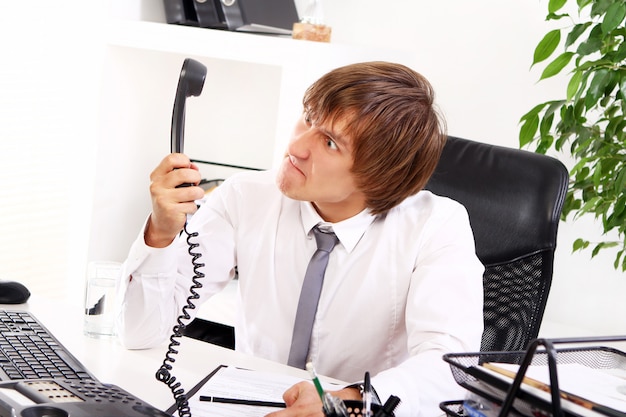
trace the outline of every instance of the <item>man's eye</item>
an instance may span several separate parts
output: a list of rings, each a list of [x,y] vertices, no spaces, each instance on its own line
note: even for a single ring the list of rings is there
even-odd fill
[[[312,124],[311,123],[311,118],[308,112],[304,112],[303,117],[304,122],[308,125]]]
[[[333,139],[327,138],[327,140],[326,145],[327,145],[329,149],[337,150],[338,149],[337,145]]]

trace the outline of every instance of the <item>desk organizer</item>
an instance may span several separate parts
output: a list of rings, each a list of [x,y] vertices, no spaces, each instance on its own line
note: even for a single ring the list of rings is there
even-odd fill
[[[615,417],[626,417],[626,412],[599,405],[591,410],[561,397],[563,393],[559,390],[557,364],[577,364],[594,369],[614,369],[626,371],[626,353],[610,347],[600,346],[587,347],[573,346],[588,343],[626,341],[626,336],[612,337],[573,338],[555,339],[534,339],[526,351],[497,352],[454,353],[444,355],[443,359],[449,363],[455,381],[470,392],[470,397],[477,396],[495,407],[490,410],[477,410],[461,401],[447,401],[440,403],[440,409],[450,417],[491,417],[522,416],[587,417],[591,415]],[[550,386],[549,392],[529,390],[521,386],[529,365],[544,365],[548,367]],[[480,365],[489,362],[507,363],[519,365],[516,377],[508,380],[495,376]],[[567,344],[568,348],[556,349],[555,344]],[[537,350],[542,345],[545,349]]]

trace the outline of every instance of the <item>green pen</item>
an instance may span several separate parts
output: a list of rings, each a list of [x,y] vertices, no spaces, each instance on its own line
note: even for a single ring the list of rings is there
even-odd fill
[[[308,362],[306,366],[307,371],[309,372],[314,385],[323,403],[324,401],[324,391],[318,378],[312,363]]]
[[[309,372],[314,385],[322,401],[324,414],[328,417],[347,417],[348,415],[345,405],[341,399],[332,396],[323,389],[311,362],[307,362],[306,368]]]

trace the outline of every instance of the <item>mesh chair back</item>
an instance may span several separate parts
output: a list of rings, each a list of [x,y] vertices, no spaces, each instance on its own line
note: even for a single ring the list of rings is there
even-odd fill
[[[524,350],[530,341],[537,337],[545,308],[552,279],[554,255],[558,225],[568,185],[568,171],[561,162],[551,157],[517,149],[501,147],[454,137],[449,137],[438,165],[426,188],[436,194],[449,197],[462,203],[467,209],[475,238],[477,255],[485,266],[484,281],[484,314],[485,326],[481,347],[481,351],[499,351]]]

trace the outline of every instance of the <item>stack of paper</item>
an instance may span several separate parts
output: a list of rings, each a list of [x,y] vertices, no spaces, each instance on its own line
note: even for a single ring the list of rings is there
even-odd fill
[[[583,415],[596,415],[600,414],[619,417],[626,417],[626,370],[617,368],[605,369],[591,368],[577,363],[557,364],[557,373],[562,407]],[[547,365],[532,365],[527,368],[521,389],[526,391],[543,399],[550,400],[550,380]],[[519,365],[504,363],[484,363],[481,368],[485,371],[511,382],[516,375]]]

